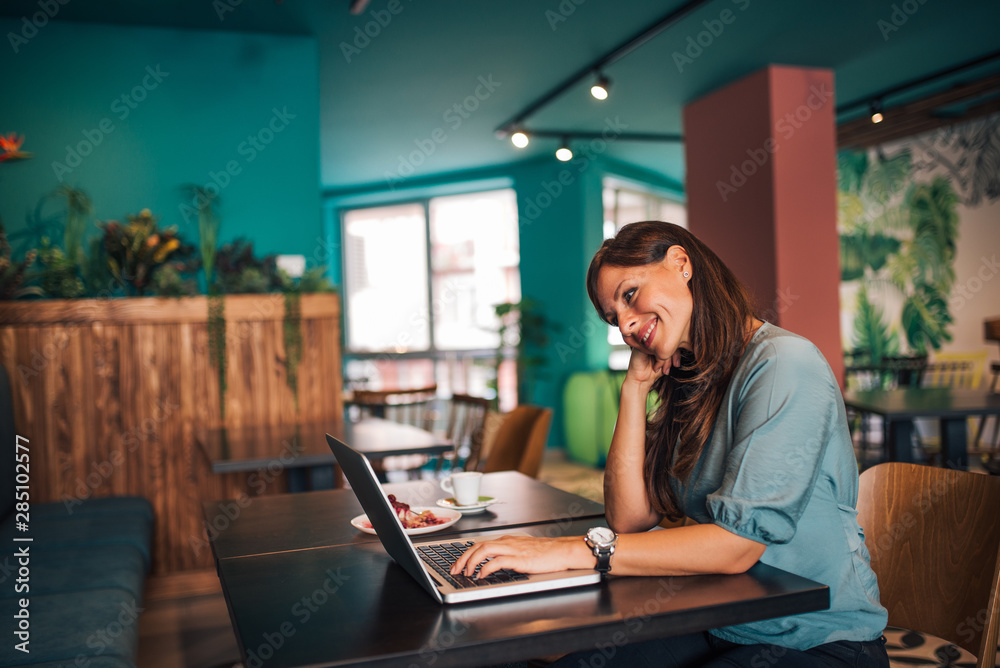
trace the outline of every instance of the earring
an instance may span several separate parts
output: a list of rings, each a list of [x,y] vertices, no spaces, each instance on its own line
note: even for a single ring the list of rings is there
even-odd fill
[[[686,271],[684,272],[683,273],[683,277],[687,278],[690,277],[690,273]]]

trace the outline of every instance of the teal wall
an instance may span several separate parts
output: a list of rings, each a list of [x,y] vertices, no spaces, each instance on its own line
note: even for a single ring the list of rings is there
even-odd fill
[[[42,198],[63,183],[83,189],[93,199],[96,220],[119,219],[149,207],[163,225],[178,225],[183,238],[190,243],[198,242],[196,217],[184,217],[182,184],[220,185],[223,242],[242,235],[253,239],[258,254],[273,252],[315,255],[323,240],[320,213],[318,63],[317,47],[314,38],[158,29],[50,22],[16,52],[11,48],[0,49],[5,94],[0,97],[0,133],[16,132],[27,137],[23,149],[34,153],[33,159],[0,165],[0,214],[9,233],[19,232]],[[0,20],[0,35],[18,27],[16,21]],[[49,201],[42,212],[55,215],[60,207]],[[69,152],[89,153],[77,159]]]
[[[542,376],[534,388],[530,400],[534,403],[555,408],[552,435],[552,442],[563,444],[562,388],[569,374],[581,369],[606,366],[608,349],[606,333],[586,295],[585,277],[590,258],[601,242],[603,218],[600,202],[600,173],[595,163],[577,160],[566,163],[548,159],[522,166],[515,173],[520,225],[522,295],[538,301],[543,307],[548,318],[559,325],[560,331],[552,335]]]

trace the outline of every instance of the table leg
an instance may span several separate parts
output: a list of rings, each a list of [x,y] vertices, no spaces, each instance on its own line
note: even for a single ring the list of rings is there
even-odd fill
[[[888,436],[885,440],[888,450],[888,461],[913,463],[912,448],[913,438],[915,431],[913,420],[894,420],[890,421],[887,419],[886,431]]]
[[[968,470],[967,435],[967,421],[965,417],[940,419],[940,428],[942,455],[942,465],[947,468],[963,470]]]

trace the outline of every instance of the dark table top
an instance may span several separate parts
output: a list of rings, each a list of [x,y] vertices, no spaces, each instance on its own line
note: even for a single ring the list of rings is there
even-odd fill
[[[985,389],[981,390],[942,388],[905,388],[907,389],[848,391],[844,393],[845,404],[853,409],[884,416],[891,419],[911,419],[923,417],[954,418],[962,418],[973,415],[994,414],[1000,413],[1000,394],[992,393]]]
[[[204,505],[206,524],[217,559],[275,552],[350,544],[377,543],[377,537],[359,531],[350,525],[350,519],[364,512],[351,489],[338,489],[311,493],[257,497],[208,503]],[[549,522],[558,527],[575,518],[604,518],[604,505],[555,488],[515,471],[485,473],[480,493],[501,501],[481,513],[464,515],[457,523],[440,532],[426,535],[433,538],[503,527],[518,527]],[[437,499],[451,496],[432,480],[384,484],[385,491],[396,495],[399,500],[414,506],[434,506]]]
[[[569,590],[442,607],[390,559],[378,542],[364,543],[219,560],[219,570],[246,665],[273,668],[297,666],[481,666],[561,652],[619,646],[626,643],[827,608],[829,602],[828,587],[759,563],[745,574],[673,577],[612,577],[602,583]],[[551,525],[534,525],[518,530],[539,535],[580,534],[596,522],[577,519],[553,530]]]
[[[212,471],[218,473],[253,471],[271,465],[279,465],[283,468],[293,468],[335,464],[336,460],[324,438],[327,433],[349,444],[372,460],[391,456],[416,454],[439,455],[452,449],[452,444],[445,438],[417,427],[377,418],[366,418],[355,422],[334,419],[328,422],[273,426],[254,426],[235,428],[201,429],[195,432],[195,440],[211,463]]]

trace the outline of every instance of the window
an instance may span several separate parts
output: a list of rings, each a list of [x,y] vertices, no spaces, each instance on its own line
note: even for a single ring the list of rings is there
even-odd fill
[[[621,227],[628,223],[649,220],[659,220],[673,223],[687,228],[686,205],[678,198],[656,194],[640,185],[629,183],[613,177],[606,177],[603,181],[604,239],[613,237]],[[609,358],[609,366],[613,369],[625,369],[628,365],[630,351],[624,342],[619,329],[608,326],[608,341],[613,346]]]
[[[485,384],[492,372],[488,364],[474,364],[475,359],[491,359],[499,343],[493,306],[497,303],[520,300],[519,251],[515,191],[508,189],[435,198],[405,204],[348,210],[343,215],[343,259],[345,291],[345,334],[348,359],[346,367],[348,380],[374,387],[437,385],[444,392],[466,392],[489,397]]]

